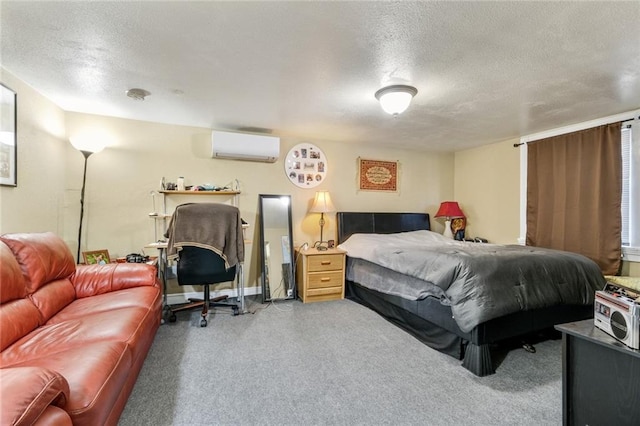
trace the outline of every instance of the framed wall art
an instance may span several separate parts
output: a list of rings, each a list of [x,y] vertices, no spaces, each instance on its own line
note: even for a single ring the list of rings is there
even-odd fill
[[[328,171],[328,161],[321,149],[314,145],[309,143],[303,143],[294,146],[288,153],[284,164],[285,172],[290,181],[297,186],[304,188],[312,188],[320,184],[326,178]]]
[[[358,158],[358,189],[364,191],[373,191],[398,192],[398,181],[399,161],[393,161],[371,160]]]
[[[9,186],[17,186],[17,118],[16,93],[0,82],[0,185]]]

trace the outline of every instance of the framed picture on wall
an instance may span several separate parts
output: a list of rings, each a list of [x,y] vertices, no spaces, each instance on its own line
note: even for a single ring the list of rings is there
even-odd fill
[[[398,176],[399,162],[395,161],[373,160],[358,158],[358,189],[362,191],[373,191],[394,192],[398,192]]]
[[[326,178],[328,171],[328,161],[325,155],[320,148],[312,144],[307,143],[303,143],[293,146],[287,155],[284,166],[287,175],[291,183],[302,188],[312,188],[320,184]]]
[[[0,185],[9,186],[17,186],[17,108],[16,104],[17,100],[17,96],[15,92],[0,82]]]

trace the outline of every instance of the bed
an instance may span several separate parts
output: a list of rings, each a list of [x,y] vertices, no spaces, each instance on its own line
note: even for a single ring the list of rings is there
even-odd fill
[[[571,253],[551,251],[551,258],[555,263],[567,262],[572,271],[578,267],[577,278],[560,277],[549,279],[540,279],[532,285],[536,270],[543,270],[548,274],[555,273],[556,266],[534,266],[527,271],[527,264],[540,261],[526,256],[548,256],[544,249],[526,247],[449,241],[445,249],[432,250],[421,247],[401,246],[398,238],[407,236],[421,242],[425,235],[432,239],[444,238],[430,231],[429,214],[410,213],[337,212],[338,243],[341,248],[354,250],[351,256],[347,253],[346,276],[346,291],[347,297],[372,309],[407,331],[432,348],[462,360],[462,366],[477,376],[484,376],[496,373],[491,351],[495,344],[543,330],[552,329],[554,325],[593,317],[593,301],[595,290],[603,288],[606,282],[596,264],[585,257]],[[480,270],[491,270],[482,281],[474,280]],[[386,238],[394,241],[387,249],[377,242]],[[406,270],[405,265],[415,262],[420,271]],[[456,276],[455,282],[443,284],[439,281]],[[516,265],[513,272],[506,269],[508,264]],[[557,282],[548,290],[544,290],[551,281]],[[381,259],[368,258],[375,252]],[[427,251],[433,251],[427,261]],[[517,250],[524,250],[521,258]],[[515,273],[516,279],[508,278]],[[475,256],[474,250],[482,253]]]

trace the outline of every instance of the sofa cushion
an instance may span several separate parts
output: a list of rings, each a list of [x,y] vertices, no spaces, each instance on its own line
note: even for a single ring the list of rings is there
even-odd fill
[[[74,300],[74,301],[59,312],[48,321],[47,325],[54,324],[78,318],[85,318],[101,312],[110,312],[125,308],[136,307],[149,309],[161,303],[161,295],[158,289],[154,287],[147,286],[127,289]]]
[[[100,341],[68,349],[63,351],[22,362],[16,366],[34,366],[46,368],[60,373],[68,382],[70,391],[65,410],[70,414],[74,425],[103,425],[127,380],[132,361],[131,356],[126,344],[122,342],[108,341]]]
[[[156,268],[150,265],[137,263],[114,263],[116,264],[98,265],[78,265],[76,272],[72,278],[72,282],[76,290],[76,298],[82,298],[112,292],[129,288],[155,286],[160,287],[157,281],[157,272]]]
[[[75,300],[75,290],[69,279],[65,279],[55,280],[42,286],[29,296],[34,305],[38,308],[41,316],[41,324],[45,324],[50,319],[65,307]]]
[[[130,307],[109,311],[100,312],[80,318],[76,318],[61,322],[42,326],[20,339],[0,353],[0,366],[10,366],[28,360],[64,352],[70,348],[83,347],[88,344],[101,341],[109,341],[129,343],[134,351],[139,339],[140,327],[148,324],[150,312],[148,308]]]
[[[25,282],[20,267],[8,246],[1,242],[0,243],[0,304],[14,300],[24,298],[26,295],[26,291]]]
[[[26,294],[25,283],[20,268],[11,251],[6,245],[0,242],[0,323],[2,328],[0,334],[0,351],[4,349],[19,339],[32,331],[39,325],[41,318],[36,306],[29,299],[25,298]]]
[[[76,266],[72,255],[67,246],[61,238],[50,232],[40,233],[6,234],[1,236],[0,239],[11,249],[19,264],[26,283],[27,293],[32,293],[48,282],[69,277],[75,272]]]
[[[0,337],[0,350],[3,351],[15,342],[32,332],[38,327],[40,320],[40,313],[30,300],[26,299],[19,299],[0,305],[0,322],[1,326]]]

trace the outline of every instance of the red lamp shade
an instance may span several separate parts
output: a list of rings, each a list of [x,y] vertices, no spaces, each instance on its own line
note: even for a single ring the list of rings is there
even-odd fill
[[[441,203],[441,204],[435,216],[436,218],[441,217],[446,217],[448,220],[452,218],[461,218],[465,217],[457,202],[453,201],[445,201]]]

